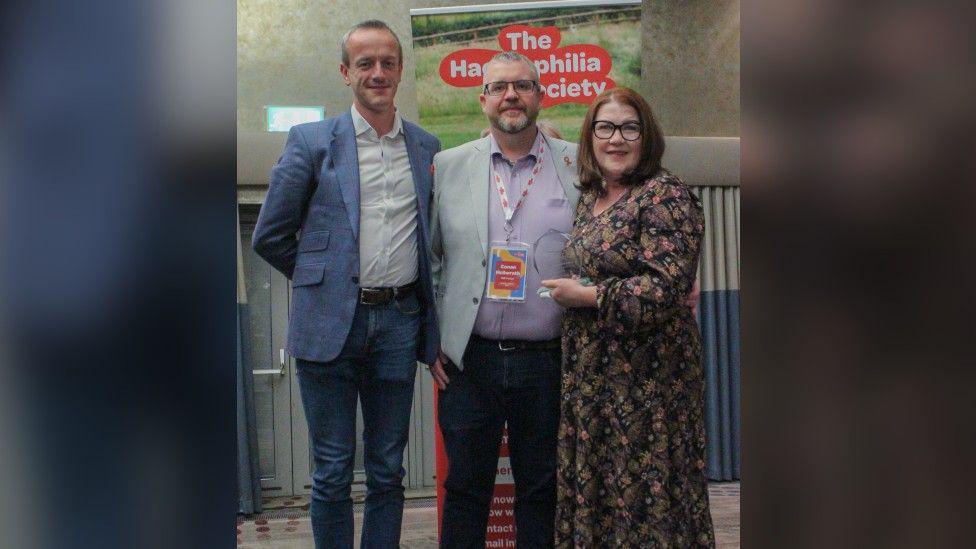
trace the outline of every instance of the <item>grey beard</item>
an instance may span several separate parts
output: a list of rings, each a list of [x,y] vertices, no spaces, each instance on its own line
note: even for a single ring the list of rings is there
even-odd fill
[[[530,125],[534,121],[526,113],[525,117],[517,122],[509,123],[499,118],[495,126],[502,131],[506,133],[513,134],[519,133]]]

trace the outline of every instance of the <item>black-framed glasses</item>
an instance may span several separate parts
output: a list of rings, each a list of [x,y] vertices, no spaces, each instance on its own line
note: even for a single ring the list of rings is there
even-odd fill
[[[641,137],[642,133],[641,125],[635,122],[628,122],[618,125],[608,121],[599,120],[594,122],[592,127],[594,136],[601,139],[611,139],[614,133],[619,129],[622,139],[629,141],[635,141]]]
[[[533,93],[537,87],[537,81],[524,79],[514,81],[496,81],[485,84],[484,89],[484,94],[494,96],[501,95],[507,92],[509,85],[513,86],[517,94],[526,94]]]

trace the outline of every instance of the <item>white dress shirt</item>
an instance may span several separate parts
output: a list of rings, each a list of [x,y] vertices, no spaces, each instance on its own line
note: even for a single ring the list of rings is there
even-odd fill
[[[353,105],[351,109],[356,136],[360,181],[360,287],[393,287],[407,285],[418,278],[416,191],[407,152],[401,117],[396,112],[392,130],[381,138]]]

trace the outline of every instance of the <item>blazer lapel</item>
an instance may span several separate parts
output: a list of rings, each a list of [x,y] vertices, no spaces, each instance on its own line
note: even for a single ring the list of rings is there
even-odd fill
[[[551,140],[543,134],[550,152],[551,159],[554,165],[556,174],[563,188],[567,198],[574,207],[579,195],[579,190],[574,186],[578,180],[576,170],[576,161],[575,154],[570,154],[568,145],[564,142]]]
[[[360,208],[360,188],[358,158],[355,132],[351,115],[348,111],[340,117],[335,126],[331,148],[335,159],[334,164],[338,182],[349,220],[354,240],[358,243]]]
[[[428,207],[430,192],[430,186],[428,182],[429,173],[422,168],[424,164],[422,152],[419,144],[419,140],[410,127],[403,123],[403,131],[415,189],[417,204],[418,220],[427,220],[429,214]],[[429,241],[426,232],[426,223],[418,223],[421,229],[425,242]]]
[[[470,190],[473,208],[473,216],[481,244],[483,255],[487,259],[488,218],[489,202],[488,198],[491,160],[490,153],[489,138],[484,138],[474,143],[476,154],[472,154],[469,159],[468,174],[468,182]]]

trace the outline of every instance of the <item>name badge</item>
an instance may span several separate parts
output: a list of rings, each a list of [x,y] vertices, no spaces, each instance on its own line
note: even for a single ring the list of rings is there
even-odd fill
[[[486,297],[492,300],[514,302],[524,302],[526,295],[526,268],[528,253],[528,246],[520,243],[515,245],[504,243],[492,243],[489,252],[489,257]]]

